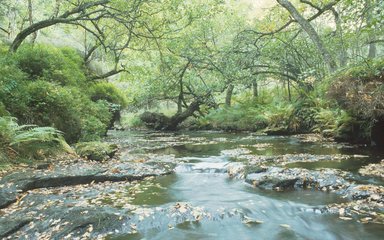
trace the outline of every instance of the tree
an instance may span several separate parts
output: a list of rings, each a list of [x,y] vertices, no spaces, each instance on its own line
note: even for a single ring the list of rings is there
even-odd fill
[[[330,72],[334,72],[335,71],[337,67],[336,63],[331,55],[325,46],[323,42],[317,33],[308,20],[305,19],[293,5],[290,1],[286,0],[277,0],[278,3],[287,10],[290,14],[299,24],[308,35],[317,47],[317,48],[320,53]],[[314,6],[311,2],[302,0],[301,2],[307,3],[312,6]],[[335,5],[337,1],[335,1]]]
[[[99,20],[103,17],[106,17],[108,12],[106,6],[111,0],[101,0],[99,1],[81,2],[77,2],[73,1],[74,7],[66,11],[60,15],[56,17],[56,16],[36,22],[25,28],[19,32],[13,41],[9,49],[11,53],[12,52],[16,52],[19,47],[24,40],[30,35],[35,33],[39,30],[61,23],[62,24],[71,24],[79,26],[84,28],[88,31],[95,33],[82,24],[81,21],[95,21]]]

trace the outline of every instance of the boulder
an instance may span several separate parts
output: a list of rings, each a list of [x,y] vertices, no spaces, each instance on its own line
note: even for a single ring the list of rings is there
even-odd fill
[[[115,144],[106,143],[100,142],[84,142],[76,144],[75,149],[77,154],[82,157],[86,158],[89,160],[99,161],[103,161],[114,157],[115,154],[118,150],[118,146]]]

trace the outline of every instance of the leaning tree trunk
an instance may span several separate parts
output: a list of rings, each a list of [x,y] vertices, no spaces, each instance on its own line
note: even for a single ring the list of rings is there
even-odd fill
[[[194,114],[194,112],[199,110],[202,103],[198,101],[193,101],[186,110],[180,113],[178,113],[171,117],[167,125],[164,129],[167,130],[176,130],[179,124]]]
[[[86,11],[94,7],[101,6],[110,2],[110,0],[99,0],[99,1],[83,3],[79,5],[57,17],[53,17],[34,23],[27,27],[17,34],[10,47],[8,52],[16,52],[19,47],[24,40],[30,35],[40,30],[60,23],[65,24],[76,24],[77,20],[87,19],[91,20],[88,16]],[[98,11],[93,11],[96,12]]]
[[[161,113],[145,112],[142,114],[140,116],[141,121],[144,122],[147,127],[157,130],[166,130],[173,131],[177,129],[178,125],[188,118],[188,117],[193,116],[194,112],[199,111],[201,103],[203,105],[203,101],[196,100],[189,105],[187,109],[182,112],[178,113],[171,117],[168,117]]]
[[[290,14],[299,24],[302,28],[308,35],[312,41],[316,46],[322,57],[330,72],[334,72],[335,71],[337,67],[336,63],[329,52],[328,51],[325,47],[324,44],[319,36],[308,20],[305,19],[292,4],[290,1],[286,0],[277,0],[278,3],[287,10]]]
[[[17,50],[20,46],[23,41],[30,35],[36,32],[37,31],[47,27],[52,26],[59,23],[68,23],[69,21],[65,19],[47,19],[49,20],[44,20],[33,24],[23,30],[19,33],[17,35],[13,41],[9,49],[10,52],[16,52]]]

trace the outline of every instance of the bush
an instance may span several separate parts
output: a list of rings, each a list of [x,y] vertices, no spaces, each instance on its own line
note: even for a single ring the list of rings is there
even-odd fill
[[[376,119],[384,116],[384,58],[378,59],[371,62],[364,62],[338,73],[329,89],[329,96],[337,101],[342,108],[352,113],[353,116],[362,119]]]
[[[125,112],[127,113],[123,113],[121,119],[121,124],[123,128],[142,128],[145,126],[143,122],[141,120],[138,114],[132,113],[131,113]]]
[[[106,133],[107,125],[103,123],[97,118],[93,116],[88,116],[87,118],[83,119],[82,124],[81,135],[79,140],[84,142],[93,140],[96,141],[100,140],[101,136],[104,136]]]
[[[33,124],[46,127],[54,127],[63,132],[65,139],[72,144],[80,139],[97,139],[105,135],[107,129],[119,116],[120,105],[126,106],[125,96],[111,83],[87,83],[83,60],[75,50],[68,48],[56,48],[44,45],[23,45],[16,54],[0,56],[0,116],[9,115],[17,117],[21,124]],[[90,89],[89,91],[83,89]]]
[[[15,115],[16,117],[20,117],[25,122],[29,122],[41,126],[52,126],[64,132],[65,139],[69,142],[76,142],[79,138],[81,131],[81,118],[79,113],[81,102],[81,94],[76,98],[74,94],[76,91],[70,88],[58,86],[48,82],[42,81],[31,82],[25,89],[26,94],[30,96],[27,104],[29,109],[28,116],[22,116]]]
[[[121,91],[113,84],[108,82],[99,82],[94,84],[90,87],[89,94],[90,96],[93,101],[104,100],[108,101],[110,103],[117,104],[121,106],[122,107],[126,107],[127,103],[127,101],[125,97]]]
[[[16,65],[14,61],[10,60],[7,55],[3,55],[5,56],[0,57],[0,101],[3,105],[2,110],[2,114],[6,113],[6,111],[11,112],[27,112],[27,107],[25,103],[26,97],[24,90],[24,87],[26,83],[27,75],[20,70]]]
[[[264,108],[258,105],[253,105],[248,102],[243,102],[245,103],[235,105],[232,107],[226,107],[215,110],[209,113],[206,117],[199,119],[198,124],[203,128],[212,127],[216,129],[229,130],[241,131],[248,130],[255,131],[263,129],[269,125],[271,116],[267,116],[264,111]]]
[[[14,57],[20,69],[29,75],[29,79],[33,80],[42,79],[50,82],[54,82],[63,85],[84,85],[86,81],[86,77],[84,73],[83,63],[79,55],[74,50],[70,50],[67,48],[61,49],[45,45],[23,45],[17,52]]]
[[[9,115],[9,113],[6,109],[5,105],[0,101],[0,117],[7,116]]]

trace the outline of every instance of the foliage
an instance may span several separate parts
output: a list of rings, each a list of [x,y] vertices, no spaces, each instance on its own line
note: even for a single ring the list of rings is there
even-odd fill
[[[0,59],[0,104],[0,114],[10,114],[17,117],[21,123],[31,123],[43,126],[54,126],[63,131],[68,141],[98,139],[117,118],[121,106],[136,111],[162,106],[165,101],[176,105],[173,112],[181,112],[198,99],[204,99],[199,120],[201,126],[235,130],[285,129],[290,132],[307,132],[312,131],[334,136],[360,129],[366,137],[373,120],[384,117],[383,62],[383,40],[384,32],[381,26],[384,21],[383,2],[378,0],[346,1],[331,0],[301,1],[279,0],[274,7],[265,10],[263,16],[249,17],[251,12],[232,1],[211,0],[207,2],[199,0],[184,1],[180,0],[138,1],[74,1],[36,2],[34,6],[33,26],[24,23],[28,10],[25,3],[19,5],[7,0],[0,8],[0,22],[4,29],[0,33],[7,39],[6,33],[28,33],[14,38],[9,34],[8,39],[15,54],[8,56],[4,53]],[[78,51],[68,48],[55,48],[50,46],[25,44],[26,37],[38,30],[41,37],[54,38],[53,24],[59,30],[72,35]],[[125,92],[129,100],[112,84],[111,80],[100,82],[95,81],[122,72],[119,85]],[[104,68],[113,68],[110,72],[95,73],[90,70],[94,59]],[[134,116],[128,121],[136,125],[140,124]],[[233,101],[231,107],[219,105],[224,101],[230,106],[228,99]],[[338,67],[336,75],[330,75],[328,71]],[[235,90],[224,93],[233,86]]]
[[[91,98],[92,101],[105,100],[109,102],[110,103],[117,104],[124,108],[125,107],[127,106],[127,102],[126,98],[123,94],[120,89],[117,88],[114,84],[107,82],[97,82],[90,87],[89,94]]]
[[[7,55],[0,59],[4,64],[0,68],[0,79],[2,86],[0,93],[0,101],[6,107],[4,113],[8,112],[13,116],[17,117],[21,123],[54,127],[62,131],[66,140],[72,143],[81,139],[97,139],[104,135],[111,122],[113,108],[114,104],[103,100],[92,99],[95,95],[90,95],[89,91],[83,91],[84,87],[88,84],[83,66],[83,60],[73,49],[65,48],[55,48],[51,46],[39,45],[33,46],[25,45],[13,56]],[[101,97],[124,104],[124,96],[110,84],[93,84],[97,90],[93,93],[100,93]]]
[[[130,113],[126,113],[125,111],[122,115],[121,124],[123,128],[132,128],[136,129],[145,127],[144,126],[144,124],[140,119],[140,118],[138,114]]]
[[[83,119],[82,123],[81,136],[79,140],[82,141],[88,141],[95,140],[97,141],[101,139],[101,136],[104,136],[106,133],[107,125],[103,123],[97,118],[93,116],[89,116],[88,118]]]
[[[24,122],[28,122],[42,126],[53,126],[64,132],[64,135],[68,142],[73,142],[77,140],[82,128],[81,121],[81,117],[78,112],[81,106],[81,99],[78,99],[74,93],[79,93],[76,90],[68,87],[62,87],[49,82],[38,80],[39,81],[32,82],[27,85],[25,91],[27,97],[28,114],[13,112],[14,116],[18,117]]]
[[[277,104],[274,101],[267,104],[256,104],[252,101],[237,104],[232,107],[221,108],[217,110],[210,112],[210,114],[199,120],[201,125],[211,125],[214,129],[233,130],[241,131],[244,130],[250,130],[255,131],[267,128],[276,128],[283,127],[287,128],[293,108],[289,103]]]
[[[30,80],[37,80],[39,79],[60,84],[61,85],[83,85],[85,82],[85,75],[82,66],[83,62],[79,55],[75,50],[67,48],[60,49],[47,45],[24,45],[14,56],[18,66],[23,72],[27,73]]]
[[[62,137],[62,132],[50,127],[38,127],[34,125],[18,125],[15,118],[9,117],[0,117],[0,151],[7,156],[2,157],[13,159],[16,158],[42,158],[60,151],[71,151],[70,148]]]
[[[345,109],[350,110],[352,115],[361,119],[369,119],[370,121],[384,116],[384,59],[383,58],[372,61],[365,61],[339,72],[329,90],[329,96],[334,99]]]
[[[0,117],[6,116],[10,114],[9,113],[6,109],[6,108],[2,102],[0,102]]]

